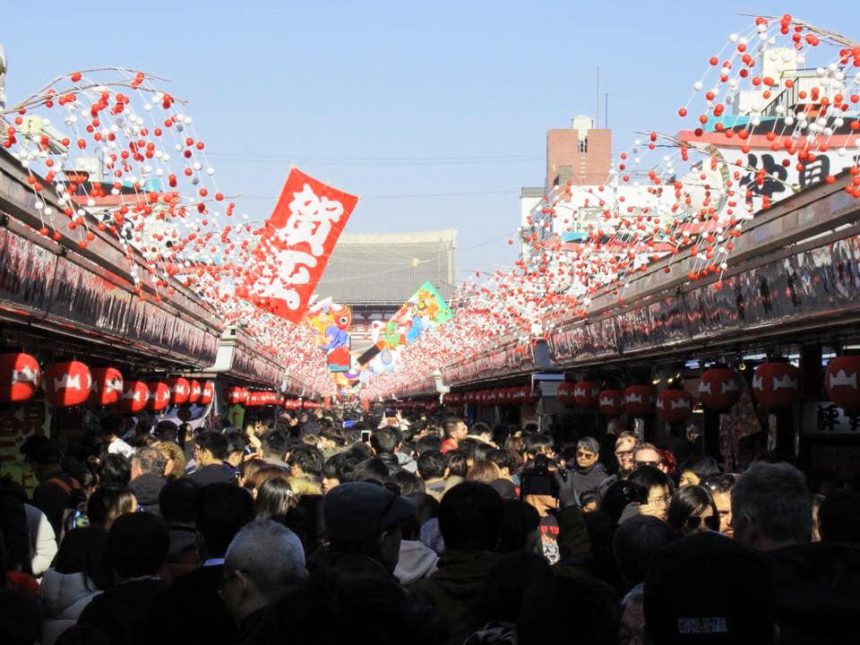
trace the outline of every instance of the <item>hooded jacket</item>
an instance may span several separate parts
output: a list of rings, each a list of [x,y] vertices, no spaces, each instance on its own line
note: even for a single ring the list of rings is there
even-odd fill
[[[149,473],[145,473],[140,475],[130,482],[130,487],[135,496],[139,505],[146,511],[160,516],[159,499],[159,494],[166,483],[165,479],[155,474]]]
[[[415,598],[428,597],[432,601],[440,618],[445,625],[451,642],[461,643],[481,625],[477,623],[473,605],[486,575],[499,560],[500,555],[489,551],[470,553],[453,551],[445,553],[439,560],[437,571],[428,578],[417,582],[411,588],[411,593]]]
[[[398,563],[393,574],[399,581],[401,585],[408,586],[423,578],[430,576],[436,571],[439,557],[433,550],[419,541],[403,540],[400,547]]]
[[[62,574],[51,568],[46,571],[42,578],[40,592],[44,616],[44,622],[42,632],[42,645],[52,645],[63,631],[74,625],[85,608],[94,597],[102,592],[82,573]]]

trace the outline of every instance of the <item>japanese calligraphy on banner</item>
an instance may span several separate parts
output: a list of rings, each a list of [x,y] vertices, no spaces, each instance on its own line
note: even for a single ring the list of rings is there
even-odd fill
[[[248,268],[242,295],[260,307],[295,323],[299,322],[305,313],[314,290],[320,279],[335,245],[359,198],[327,185],[293,168],[289,175],[276,205],[262,232],[255,256],[258,264]]]

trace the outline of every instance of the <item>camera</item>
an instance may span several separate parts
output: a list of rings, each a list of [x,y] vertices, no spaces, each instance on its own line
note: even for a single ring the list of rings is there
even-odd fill
[[[533,462],[521,474],[521,497],[528,495],[549,495],[558,498],[559,487],[555,476],[556,472],[563,480],[567,480],[567,472],[545,456],[540,454],[535,456]]]

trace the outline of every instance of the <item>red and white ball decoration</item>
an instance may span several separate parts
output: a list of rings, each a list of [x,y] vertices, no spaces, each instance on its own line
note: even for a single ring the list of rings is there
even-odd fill
[[[46,368],[44,375],[44,386],[46,397],[49,403],[56,407],[70,407],[81,405],[86,402],[90,395],[92,382],[91,373],[87,365],[78,361],[68,361],[49,364]]]
[[[687,392],[683,390],[671,389],[663,389],[657,396],[656,406],[657,410],[657,415],[663,420],[670,424],[678,424],[683,423],[691,418],[695,404],[695,399]]]
[[[833,403],[849,412],[860,412],[860,356],[843,356],[832,359],[825,370],[825,386],[828,396]]]
[[[765,407],[773,409],[790,407],[797,401],[800,391],[800,370],[789,363],[779,362],[769,362],[757,366],[754,371],[752,385],[752,392],[757,402]]]
[[[705,407],[717,411],[723,411],[734,405],[740,399],[740,379],[734,371],[728,368],[712,368],[702,372],[698,386],[698,398]]]
[[[113,405],[119,402],[123,392],[124,386],[124,382],[122,374],[118,369],[111,367],[91,369],[92,386],[88,401],[91,405],[98,406],[106,406]]]
[[[41,381],[41,369],[35,357],[24,352],[0,354],[0,403],[6,404],[11,403],[22,403],[32,398],[37,390]]]

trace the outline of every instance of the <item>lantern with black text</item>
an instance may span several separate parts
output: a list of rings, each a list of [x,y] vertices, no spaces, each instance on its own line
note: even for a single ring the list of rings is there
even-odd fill
[[[574,383],[563,382],[558,385],[556,393],[556,397],[559,403],[567,407],[571,407],[575,404],[574,391]]]
[[[191,380],[189,383],[189,392],[188,403],[193,404],[199,403],[200,398],[202,394],[202,386],[198,380]]]
[[[592,381],[580,381],[575,384],[573,391],[573,395],[577,406],[584,408],[597,408],[600,392],[599,383]]]
[[[95,368],[91,370],[92,385],[88,401],[91,405],[100,406],[104,406],[113,405],[119,402],[123,392],[124,386],[124,381],[121,372],[115,368],[111,367]]]
[[[171,396],[170,403],[173,405],[182,405],[188,402],[190,394],[190,383],[184,378],[179,377],[168,379],[167,383],[170,389]]]
[[[752,384],[752,392],[757,401],[762,405],[768,408],[782,408],[791,406],[797,399],[799,394],[800,376],[800,370],[791,364],[778,362],[768,362],[755,367]]]
[[[847,411],[860,411],[860,356],[843,356],[832,359],[825,370],[825,385],[829,398],[833,403]]]
[[[691,417],[695,401],[691,395],[683,390],[666,389],[659,392],[656,403],[657,413],[660,418],[670,424],[676,424],[683,423]]]
[[[698,387],[699,399],[705,407],[714,410],[724,410],[734,405],[740,397],[740,382],[738,376],[733,370],[726,368],[712,368],[702,373]]]
[[[6,353],[0,355],[0,403],[18,403],[26,401],[33,397],[39,385],[41,374],[39,365],[35,357],[24,353]]]
[[[201,395],[198,403],[201,405],[207,405],[213,401],[214,395],[215,390],[213,381],[206,381],[203,385]]]
[[[609,389],[600,391],[598,399],[600,414],[612,417],[621,415],[624,411],[623,402],[623,391],[615,389]]]
[[[90,369],[84,363],[77,361],[70,361],[66,362],[54,363],[46,367],[44,384],[47,400],[56,407],[69,407],[83,404],[89,398],[92,381]]]
[[[170,389],[167,383],[161,381],[147,382],[148,391],[147,410],[154,412],[159,412],[165,409],[170,404]]]
[[[654,409],[654,390],[653,386],[647,385],[631,385],[624,390],[624,407],[627,413],[634,416],[644,416],[653,413]]]
[[[136,414],[143,411],[147,407],[150,392],[147,383],[137,380],[124,382],[124,390],[119,405],[121,411],[128,414]]]

